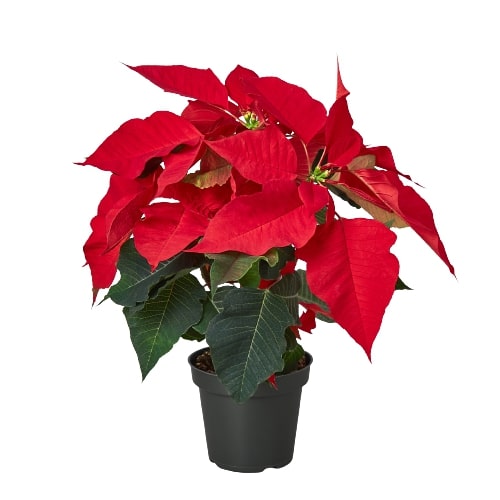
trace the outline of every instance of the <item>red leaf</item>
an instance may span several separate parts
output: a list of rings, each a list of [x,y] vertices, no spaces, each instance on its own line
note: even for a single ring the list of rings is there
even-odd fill
[[[454,274],[454,269],[447,256],[446,251],[436,228],[432,211],[427,203],[412,187],[403,185],[396,172],[371,169],[362,169],[351,173],[362,181],[369,190],[384,204],[386,209],[393,212],[405,221],[432,249],[443,261],[448,267],[451,273]],[[358,193],[368,200],[368,197],[361,192]]]
[[[172,198],[181,202],[182,205],[192,211],[198,213],[207,218],[212,218],[218,210],[228,203],[231,199],[232,194],[232,190],[229,182],[221,186],[216,185],[205,189],[201,189],[192,184],[183,182],[181,182],[168,186],[160,195],[166,198]]]
[[[237,65],[235,69],[229,73],[226,79],[225,84],[230,97],[237,103],[242,111],[246,111],[251,106],[253,99],[246,91],[246,87],[244,84],[244,80],[257,77],[259,76],[253,71],[244,67]]]
[[[316,222],[315,216],[310,207],[305,206],[294,181],[271,181],[263,186],[262,192],[237,197],[221,209],[210,222],[203,240],[191,250],[206,253],[214,253],[232,250],[242,252],[251,255],[262,255],[271,248],[287,246],[293,244],[299,247],[305,244],[314,233]]]
[[[86,261],[90,268],[95,291],[102,288],[107,288],[111,285],[116,273],[116,265],[121,244],[130,236],[133,226],[140,218],[142,214],[142,208],[148,204],[154,196],[156,191],[156,186],[155,182],[157,175],[153,174],[143,179],[128,179],[115,175],[111,175],[108,191],[99,204],[98,212],[91,222],[92,233],[84,245],[84,252]]]
[[[182,205],[174,203],[156,203],[144,209],[145,217],[134,227],[134,240],[137,251],[146,259],[153,269],[162,261],[172,257],[181,251],[203,234],[208,223],[208,219],[203,218],[197,213],[185,209]]]
[[[224,158],[246,178],[262,184],[274,180],[294,180],[297,175],[297,159],[294,148],[285,137],[278,127],[271,125],[261,130],[248,130],[238,134],[216,141],[207,142],[206,144],[219,155]]]
[[[315,329],[316,325],[316,316],[315,312],[311,309],[308,309],[300,315],[300,329],[309,333],[310,333]]]
[[[310,214],[314,215],[315,214],[329,203],[330,199],[329,193],[326,187],[312,182],[302,182],[298,188],[300,197]]]
[[[274,374],[272,374],[267,380],[269,384],[274,388],[272,389],[278,390],[278,387],[276,379],[276,375]]]
[[[372,344],[379,330],[385,310],[394,292],[399,269],[399,264],[395,256],[389,251],[396,239],[395,234],[378,221],[365,219],[341,219],[319,226],[313,238],[304,248],[297,250],[297,257],[307,262],[306,275],[310,290],[328,305],[332,316],[338,324],[344,328],[355,341],[359,343],[370,358]]]
[[[372,147],[363,147],[360,155],[367,155],[371,154],[375,156],[375,165],[386,170],[393,171],[406,178],[409,180],[412,180],[410,176],[406,174],[399,172],[396,167],[394,159],[391,151],[389,147],[385,146],[376,146]]]
[[[284,276],[288,274],[291,274],[295,272],[296,262],[295,260],[291,260],[286,262],[284,267],[281,269],[280,273],[283,277]]]
[[[244,177],[235,169],[231,169],[231,175],[230,182],[232,187],[233,193],[233,198],[235,198],[244,195],[248,195],[260,192],[262,191],[262,185],[258,183],[249,180]]]
[[[227,108],[228,100],[227,90],[211,69],[203,69],[193,68],[182,65],[172,65],[168,66],[156,65],[145,65],[141,66],[127,66],[167,92],[175,93],[180,95],[197,99],[219,106],[223,108]]]
[[[351,171],[343,169],[334,175],[333,180],[327,180],[327,183],[334,185],[344,186],[354,193],[380,208],[387,210],[390,210],[386,203],[381,200],[365,182],[361,178],[357,176],[357,171]]]
[[[107,247],[106,226],[104,216],[100,215],[96,215],[91,222],[91,227],[92,231],[83,248],[87,264],[89,265],[92,277],[93,293],[93,302],[95,302],[99,289],[109,288],[112,284],[117,271],[117,263],[121,247],[117,246],[111,250],[106,252]]]
[[[297,177],[302,180],[304,180],[309,176],[313,162],[320,149],[325,149],[325,144],[324,129],[311,140],[307,144],[305,149],[304,144],[296,135],[289,140],[296,152],[298,165],[297,172]]]
[[[235,117],[220,109],[200,101],[191,101],[182,112],[181,116],[192,123],[201,133],[205,135],[207,139],[216,139],[222,136],[228,136],[233,134],[239,129],[244,129],[244,127]]]
[[[155,179],[158,175],[150,176],[144,179],[128,179],[114,175],[110,177],[110,187],[107,196],[111,198],[112,204],[103,215],[105,216],[107,243],[107,251],[121,243],[129,236],[135,224],[142,216],[142,210],[154,197],[156,193],[156,186]]]
[[[262,107],[273,115],[278,120],[297,133],[306,144],[325,126],[326,111],[322,103],[312,98],[307,91],[298,86],[284,81],[276,77],[262,77],[260,78],[251,78],[244,80],[249,92],[255,96]]]
[[[174,148],[180,145],[186,145],[195,146],[201,142],[202,135],[190,122],[168,111],[159,111],[144,119],[133,119],[126,122],[108,137],[87,160],[79,165],[92,165],[104,170],[129,178],[136,178],[143,173],[146,163],[150,158],[167,156]]]
[[[339,62],[337,57],[337,83],[336,96],[336,100],[339,100],[348,96],[350,93],[345,87],[342,80],[341,76]]]
[[[359,155],[363,144],[361,135],[353,129],[353,121],[348,108],[346,96],[337,100],[332,106],[327,117],[325,131],[325,138],[327,146],[328,158],[328,162],[337,166],[344,166],[351,162],[353,158]]]
[[[174,151],[163,158],[164,167],[165,167],[158,180],[158,190],[161,191],[168,185],[178,182],[184,178],[191,166],[193,166],[198,160],[201,143],[199,143],[194,146],[184,146],[179,149],[179,151]]]

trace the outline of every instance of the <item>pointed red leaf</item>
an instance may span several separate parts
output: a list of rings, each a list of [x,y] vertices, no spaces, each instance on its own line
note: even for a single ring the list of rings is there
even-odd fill
[[[137,251],[146,259],[153,269],[162,261],[172,257],[184,249],[204,233],[209,220],[202,217],[197,213],[185,209],[181,204],[171,203],[155,203],[144,210],[145,218],[134,227],[134,240]]]
[[[391,151],[389,147],[385,146],[374,146],[372,147],[363,147],[360,154],[363,155],[370,155],[370,154],[375,156],[375,165],[386,170],[392,171],[397,173],[401,176],[406,178],[411,181],[413,181],[409,175],[400,172],[397,168]]]
[[[190,183],[180,182],[175,184],[167,186],[166,189],[159,195],[165,198],[171,198],[180,201],[183,206],[190,210],[208,218],[212,218],[219,209],[230,201],[232,196],[232,191],[229,181],[221,186],[217,185],[207,188],[201,189]]]
[[[314,232],[316,225],[315,214],[307,207],[303,203],[296,185],[294,181],[271,181],[263,186],[262,192],[237,197],[221,209],[210,222],[203,240],[191,250],[206,253],[216,253],[232,250],[241,252],[251,255],[263,255],[271,248],[291,245],[302,246],[310,239]]]
[[[261,130],[250,130],[216,141],[206,142],[208,146],[219,155],[224,158],[246,178],[262,184],[272,180],[294,180],[297,175],[297,157],[294,149],[278,127],[271,125]]]
[[[168,111],[159,111],[144,119],[133,119],[124,123],[103,142],[92,155],[79,165],[92,165],[106,171],[110,171],[118,175],[130,178],[135,178],[141,175],[148,160],[155,157],[162,157],[167,155],[176,147],[184,144],[194,146],[200,143],[202,135],[190,122]]]
[[[250,78],[244,81],[249,93],[256,97],[260,105],[282,123],[297,133],[306,144],[324,127],[326,118],[326,111],[322,103],[312,98],[307,91],[296,85],[284,81],[276,77],[262,77],[260,78]]]
[[[142,210],[154,197],[156,193],[156,184],[155,180],[158,175],[154,174],[142,179],[127,179],[113,174],[110,179],[110,187],[106,197],[112,199],[112,204],[103,215],[105,216],[107,243],[107,251],[124,241],[130,235],[134,225],[142,217]]]
[[[181,116],[192,123],[201,133],[205,135],[207,139],[216,139],[222,136],[226,136],[231,135],[239,129],[244,129],[244,127],[239,121],[236,116],[231,116],[227,112],[201,101],[191,101],[182,112]],[[234,110],[237,115],[239,115],[239,110]]]
[[[182,65],[171,65],[167,66],[157,65],[144,65],[142,66],[127,66],[131,69],[135,71],[165,91],[200,100],[225,108],[227,107],[228,99],[227,90],[211,69],[203,69],[193,68]]]
[[[338,60],[337,61],[337,85],[336,100],[330,109],[327,117],[325,131],[325,137],[328,155],[328,162],[337,166],[344,166],[351,162],[355,157],[359,155],[363,144],[361,135],[353,129],[353,121],[348,108],[347,98],[350,93],[343,84],[340,72]]]
[[[389,251],[396,239],[395,234],[378,221],[365,219],[341,219],[319,226],[313,238],[304,248],[297,250],[297,257],[307,262],[306,276],[311,291],[329,306],[330,312],[335,321],[347,331],[355,341],[361,345],[370,358],[373,342],[380,328],[385,310],[393,294],[399,270],[399,264],[395,256]]]
[[[92,231],[83,248],[86,261],[90,268],[92,280],[93,292],[93,301],[94,303],[99,289],[109,288],[112,284],[117,271],[117,264],[119,255],[120,247],[116,245],[111,251],[106,251],[107,247],[106,227],[104,215],[96,215],[91,221],[91,227]]]
[[[446,251],[436,228],[431,208],[427,203],[412,187],[403,185],[396,172],[371,169],[361,169],[352,173],[384,204],[386,209],[393,212],[406,222],[431,248],[443,261],[448,267],[451,273],[454,274],[454,269],[447,256]],[[363,192],[358,193],[367,199]]]
[[[277,383],[276,379],[276,375],[274,374],[272,374],[267,380],[267,382],[271,385],[274,390],[278,390],[279,389]]]
[[[316,314],[312,309],[308,309],[300,315],[300,323],[299,328],[304,331],[310,333],[316,328]]]
[[[242,111],[248,110],[254,99],[246,92],[246,88],[244,84],[244,80],[257,77],[259,76],[253,71],[244,67],[237,65],[235,69],[230,72],[226,79],[225,84],[228,91],[229,95],[234,102],[237,103]]]
[[[387,210],[390,210],[386,203],[381,200],[373,191],[361,178],[357,176],[356,172],[344,169],[335,174],[332,179],[325,181],[329,184],[335,185],[340,187],[344,187],[380,208]]]
[[[296,136],[292,137],[290,141],[296,152],[298,165],[297,172],[297,177],[302,180],[305,180],[311,172],[312,165],[319,151],[325,149],[325,141],[324,130],[322,130],[307,143],[306,147],[304,147],[304,143]]]
[[[157,171],[142,179],[128,179],[115,175],[111,175],[108,191],[99,204],[97,214],[91,221],[92,232],[84,246],[84,253],[91,272],[94,289],[108,288],[112,283],[116,272],[116,265],[121,244],[130,236],[133,227],[142,215],[142,208],[148,204],[155,195]]]
[[[300,197],[305,206],[311,214],[315,214],[329,203],[330,197],[329,193],[326,187],[312,182],[302,182],[298,188]]]
[[[326,122],[325,133],[325,138],[327,146],[328,158],[328,162],[337,166],[344,166],[351,162],[353,158],[359,155],[363,144],[361,135],[353,129],[353,121],[348,108],[345,96],[335,102],[330,109]]]
[[[168,185],[178,182],[184,178],[190,168],[198,161],[201,143],[198,143],[193,146],[185,145],[173,151],[162,159],[165,167],[158,180],[158,190],[161,191]]]
[[[247,179],[240,174],[237,169],[231,169],[231,173],[230,182],[233,192],[232,199],[244,195],[248,195],[260,192],[262,191],[262,185],[253,181]]]
[[[350,93],[345,87],[342,80],[340,71],[340,67],[338,57],[337,59],[337,83],[336,96],[336,100],[339,100],[348,96]]]

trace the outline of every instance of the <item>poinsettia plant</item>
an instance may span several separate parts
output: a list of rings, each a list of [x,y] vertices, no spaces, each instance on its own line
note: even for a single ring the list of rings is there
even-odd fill
[[[338,72],[336,98],[329,110],[302,88],[273,76],[260,77],[253,71],[238,65],[222,83],[210,69],[159,65],[128,67],[165,91],[189,97],[183,112],[157,111],[145,119],[133,118],[119,127],[80,165],[91,165],[111,173],[109,186],[91,223],[91,233],[83,248],[92,275],[94,303],[100,289],[108,290],[105,297],[122,306],[144,378],[180,338],[206,340],[217,375],[235,400],[241,403],[251,397],[260,383],[295,369],[305,353],[299,343],[301,331],[312,332],[317,320],[338,323],[369,355],[393,292],[405,286],[399,277],[399,262],[390,250],[396,239],[396,228],[410,226],[454,273],[436,228],[430,207],[411,185],[412,179],[398,170],[388,146],[367,147],[354,127],[348,107],[348,93]],[[362,210],[361,217],[349,218],[341,214],[345,202]]]

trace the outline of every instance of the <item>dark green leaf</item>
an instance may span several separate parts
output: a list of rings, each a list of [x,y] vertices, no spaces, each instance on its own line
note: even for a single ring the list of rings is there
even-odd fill
[[[120,272],[120,280],[109,289],[107,296],[116,303],[123,306],[132,307],[147,300],[153,290],[178,273],[182,272],[188,272],[193,269],[199,267],[205,259],[204,255],[193,253],[182,253],[171,259],[160,263],[152,273],[149,263],[136,251],[132,238],[122,246],[117,268]]]
[[[213,302],[208,298],[203,303],[203,311],[201,320],[197,324],[193,325],[193,329],[204,336],[206,332],[208,325],[212,318],[218,314],[219,312]]]
[[[260,284],[261,280],[259,269],[259,263],[260,262],[256,261],[247,272],[239,281],[240,285],[244,287],[258,288]]]
[[[189,328],[187,332],[181,336],[183,339],[193,341],[197,341],[199,342],[205,340],[205,335],[202,334],[198,332],[192,327],[190,328]]]
[[[327,208],[325,207],[315,213],[316,220],[319,225],[324,224],[326,221],[327,212]]]
[[[260,261],[259,266],[259,272],[262,279],[269,280],[274,280],[280,278],[280,272],[287,262],[295,260],[294,249],[291,245],[287,247],[277,248],[278,254],[278,262],[272,265],[264,260]]]
[[[229,251],[219,254],[207,254],[208,257],[213,260],[210,271],[210,282],[212,291],[215,291],[220,284],[231,282],[236,282],[245,275],[255,262],[259,260],[260,257],[252,256],[238,252]]]
[[[398,277],[395,288],[397,290],[413,290],[409,287]]]
[[[299,324],[299,314],[298,310],[299,302],[299,293],[301,286],[301,276],[296,272],[284,275],[278,282],[271,286],[269,290],[273,293],[282,297],[286,303],[289,311],[294,318],[295,324]]]
[[[285,337],[286,337],[287,346],[286,350],[283,355],[284,364],[284,368],[282,373],[288,373],[297,369],[298,363],[300,359],[304,356],[304,350],[300,344],[298,344],[297,340],[293,332],[287,328]]]
[[[284,330],[295,322],[283,299],[267,290],[248,288],[235,288],[226,294],[223,304],[223,311],[210,322],[206,335],[217,375],[235,401],[244,402],[253,395],[259,384],[265,381],[273,374],[282,370],[284,365],[282,356],[286,348]]]
[[[244,286],[257,286],[260,281],[260,277],[258,274],[258,269],[253,272],[254,266],[259,260],[263,260],[272,266],[277,265],[279,256],[277,249],[273,249],[263,256],[252,256],[238,252],[230,251],[219,254],[207,254],[208,258],[213,259],[210,272],[210,282],[213,293],[217,287],[224,283],[239,281],[245,277],[246,281]],[[257,281],[257,285],[253,284]]]
[[[203,311],[202,301],[206,298],[206,291],[194,276],[189,274],[170,281],[167,286],[161,289],[155,298],[146,302],[141,310],[125,307],[124,312],[130,331],[132,343],[136,351],[144,379],[160,358],[169,351],[182,335],[186,333],[188,329],[199,322]]]
[[[327,186],[330,191],[348,203],[353,207],[359,209],[361,208],[361,206],[348,197],[343,191],[339,189],[335,186],[328,184]]]
[[[235,286],[231,285],[226,285],[228,286],[219,287],[216,291],[212,299],[213,304],[217,308],[218,312],[222,312],[224,306],[223,302],[226,295],[228,293],[232,290],[236,288]]]

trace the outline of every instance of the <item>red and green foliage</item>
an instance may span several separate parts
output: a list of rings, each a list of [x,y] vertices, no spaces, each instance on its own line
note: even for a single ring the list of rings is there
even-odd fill
[[[180,66],[139,66],[130,68],[164,90],[190,98],[181,115],[161,110],[146,118],[129,120],[109,136],[83,163],[111,172],[109,188],[91,222],[92,231],[83,249],[92,275],[94,302],[100,289],[109,289],[106,296],[123,307],[144,378],[181,337],[208,341],[217,374],[235,400],[242,402],[251,396],[259,384],[280,372],[293,370],[302,353],[299,330],[312,332],[318,320],[338,323],[369,355],[394,290],[405,286],[399,278],[399,262],[390,250],[396,239],[395,228],[410,226],[454,273],[434,223],[431,209],[410,184],[411,178],[398,171],[388,146],[366,147],[361,136],[354,128],[347,101],[348,94],[338,73],[336,100],[328,110],[300,87],[275,77],[260,77],[253,71],[237,65],[223,84],[212,71]],[[364,217],[344,218],[340,206],[347,201],[363,211]]]

